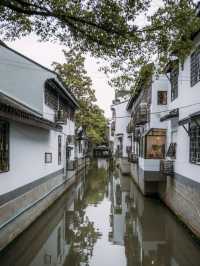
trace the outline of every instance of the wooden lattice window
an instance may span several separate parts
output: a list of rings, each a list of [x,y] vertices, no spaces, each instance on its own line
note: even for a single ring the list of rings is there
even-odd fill
[[[64,120],[65,118],[66,122],[69,117],[69,108],[67,102],[68,101],[63,100],[65,99],[60,98],[59,103],[59,107],[62,111],[63,109],[64,115]]]
[[[171,72],[170,74],[171,90],[171,98],[172,102],[174,100],[178,97],[178,82],[179,70],[178,66],[176,67],[174,67]]]
[[[200,47],[198,47],[198,48],[191,56],[191,74],[190,72],[191,76],[191,86],[193,86],[200,81]]]
[[[54,110],[57,110],[58,108],[58,95],[56,91],[49,86],[47,84],[45,87],[45,104],[47,105]]]
[[[167,91],[158,91],[158,94],[157,99],[158,105],[167,105]]]
[[[60,165],[62,160],[62,137],[60,134],[58,137],[58,165]]]
[[[173,158],[171,159],[176,159],[176,148],[177,144],[175,143],[170,143],[170,145],[167,152],[166,156],[169,157]]]
[[[200,126],[197,126],[195,125],[190,128],[190,161],[191,163],[200,164]]]
[[[9,124],[7,122],[3,121],[0,120],[0,173],[5,172],[9,170]]]

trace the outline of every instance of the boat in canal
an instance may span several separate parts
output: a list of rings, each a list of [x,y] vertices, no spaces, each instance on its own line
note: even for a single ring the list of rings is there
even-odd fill
[[[188,230],[179,223],[174,215],[157,199],[145,198],[140,192],[130,177],[126,176],[122,176],[118,169],[111,171],[109,165],[109,161],[105,159],[99,159],[86,176],[84,175],[80,176],[75,184],[62,196],[41,216],[24,232],[0,253],[0,266],[41,266],[52,265],[56,266],[60,265],[67,266],[148,266],[152,265],[157,266],[200,266],[200,247]]]

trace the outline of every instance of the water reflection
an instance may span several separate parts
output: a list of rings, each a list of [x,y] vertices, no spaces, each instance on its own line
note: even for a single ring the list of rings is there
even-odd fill
[[[19,266],[38,266],[48,265],[79,266],[148,266],[152,265],[159,266],[200,266],[200,249],[186,230],[176,221],[174,217],[159,201],[151,199],[145,199],[140,193],[130,178],[121,176],[119,172],[110,173],[107,160],[100,160],[92,169],[86,178],[82,175],[74,186],[61,198],[22,235],[0,254],[0,265]]]

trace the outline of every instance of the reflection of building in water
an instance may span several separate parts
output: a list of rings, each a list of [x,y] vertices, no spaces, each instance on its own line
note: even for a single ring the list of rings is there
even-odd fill
[[[111,182],[110,192],[111,198],[111,203],[112,201],[111,208],[110,222],[112,229],[112,230],[109,234],[109,240],[118,245],[123,245],[124,243],[125,227],[125,220],[127,213],[127,202],[128,188],[127,183],[129,183],[129,179],[125,177],[119,177],[113,176]]]
[[[65,265],[65,261],[70,252],[73,242],[73,237],[75,205],[75,201],[82,201],[84,194],[84,187],[85,177],[80,178],[80,180],[76,187],[75,186],[68,190],[68,193],[61,198],[45,213],[25,232],[22,235],[0,254],[0,265],[26,266],[31,265],[29,266],[58,265]]]
[[[63,265],[66,257],[68,255],[70,246],[70,242],[67,238],[66,230],[66,226],[68,217],[68,211],[73,208],[74,194],[72,188],[67,195],[65,195],[57,202],[45,213],[15,241],[3,251],[0,255],[0,265],[26,266],[31,265],[29,266],[58,265]]]
[[[141,266],[147,266],[151,265],[160,266],[186,266],[193,265],[197,266],[200,264],[194,264],[194,260],[191,257],[191,249],[193,252],[193,256],[200,259],[198,248],[194,249],[194,244],[189,237],[190,237],[176,221],[172,215],[163,208],[159,201],[152,199],[145,199],[138,190],[134,184],[130,181],[130,193],[128,201],[128,207],[129,213],[126,218],[125,248],[127,259],[127,265],[130,266],[134,265]]]
[[[65,214],[62,218],[51,233],[47,240],[46,241],[43,245],[39,252],[33,260],[30,265],[31,266],[46,265],[62,265],[64,262],[65,258],[68,254],[70,245],[68,244],[66,239],[65,238]]]
[[[99,169],[102,168],[106,169],[107,171],[108,167],[108,161],[105,159],[98,159],[97,161],[97,165]]]

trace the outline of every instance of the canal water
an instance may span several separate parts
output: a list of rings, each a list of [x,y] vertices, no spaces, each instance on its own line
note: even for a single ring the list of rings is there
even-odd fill
[[[138,190],[131,178],[122,176],[118,170],[111,171],[106,160],[98,160],[87,176],[82,175],[74,186],[53,205],[17,239],[7,247],[4,251],[0,253],[0,266],[8,265],[13,266],[44,266],[48,265],[79,266],[184,266],[200,266],[200,248],[194,240],[191,235],[161,203],[157,199],[144,198]]]

